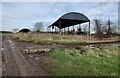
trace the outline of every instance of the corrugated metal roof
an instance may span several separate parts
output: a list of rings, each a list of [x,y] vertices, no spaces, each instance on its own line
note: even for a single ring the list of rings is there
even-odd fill
[[[59,18],[59,19],[49,26],[49,27],[52,26],[57,26],[59,28],[63,28],[75,25],[87,22],[90,22],[90,20],[84,15],[80,13],[75,12],[71,12],[66,14],[65,14]]]

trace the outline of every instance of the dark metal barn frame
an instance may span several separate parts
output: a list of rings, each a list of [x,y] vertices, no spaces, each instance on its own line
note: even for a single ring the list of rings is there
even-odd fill
[[[68,27],[68,29],[69,31],[69,27],[72,26],[73,26],[73,30],[74,29],[74,25],[75,25],[79,24],[80,27],[80,24],[88,22],[89,22],[89,36],[90,34],[90,20],[84,15],[80,13],[76,12],[72,12],[65,14],[62,16],[56,21],[47,28],[53,27],[52,28],[52,33],[54,28],[55,28],[55,31],[57,26],[59,28],[59,32],[61,32],[61,29]]]

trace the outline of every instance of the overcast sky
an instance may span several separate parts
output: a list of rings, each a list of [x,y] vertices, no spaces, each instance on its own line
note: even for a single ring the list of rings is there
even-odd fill
[[[0,12],[1,16],[2,14],[2,19],[1,18],[0,21],[2,20],[2,26],[2,30],[13,30],[13,28],[18,28],[20,29],[24,27],[27,27],[31,29],[33,28],[34,23],[39,22],[44,22],[48,25],[52,23],[56,20],[61,16],[66,13],[71,12],[78,12],[83,14],[89,18],[91,20],[95,19],[96,18],[104,20],[108,20],[110,17],[111,21],[112,21],[117,24],[118,20],[118,3],[116,2],[2,2],[2,8],[1,7],[0,10],[2,9],[2,12]],[[0,4],[1,6],[1,2]]]

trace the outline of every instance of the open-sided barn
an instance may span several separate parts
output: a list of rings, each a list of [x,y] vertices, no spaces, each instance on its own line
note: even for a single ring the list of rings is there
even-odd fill
[[[90,34],[90,20],[84,15],[80,13],[76,12],[72,12],[65,14],[62,16],[48,27],[48,28],[52,27],[53,30],[55,28],[56,31],[56,27],[59,28],[59,32],[61,32],[61,29],[63,29],[67,27],[68,27],[68,29],[69,31],[69,27],[72,26],[73,26],[73,31],[74,29],[74,25],[78,25],[79,23],[79,25],[83,23],[89,22],[89,36]]]

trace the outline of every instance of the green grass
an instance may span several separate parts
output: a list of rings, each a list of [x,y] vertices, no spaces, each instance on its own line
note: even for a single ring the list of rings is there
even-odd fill
[[[31,42],[36,43],[49,44],[86,44],[88,42],[83,42],[74,40],[70,40],[57,38],[48,39],[38,38],[30,38],[26,37],[22,38],[23,37],[19,38],[15,38],[18,39],[20,41]]]
[[[91,49],[89,48],[84,51],[85,52],[87,53],[84,54],[80,54],[81,50],[84,50],[82,49],[78,50],[73,48],[74,49],[56,49],[49,53],[48,55],[49,56],[45,58],[43,62],[44,66],[44,70],[46,70],[47,71],[49,75],[54,76],[117,76],[118,74],[118,56],[116,55],[114,55],[114,51],[115,53],[117,49],[118,51],[118,48],[114,47],[111,48],[114,48],[113,50],[109,50],[113,52],[113,54],[113,55],[110,54],[111,57],[107,57],[106,52],[104,52],[106,48],[109,49],[110,47],[109,48],[107,47],[105,47],[99,50],[93,49],[92,50],[92,51],[97,52],[99,56],[99,57],[92,55],[87,55]],[[99,54],[99,52],[103,53],[104,56],[101,57]]]
[[[5,33],[0,33],[0,36],[11,36],[13,34]]]

